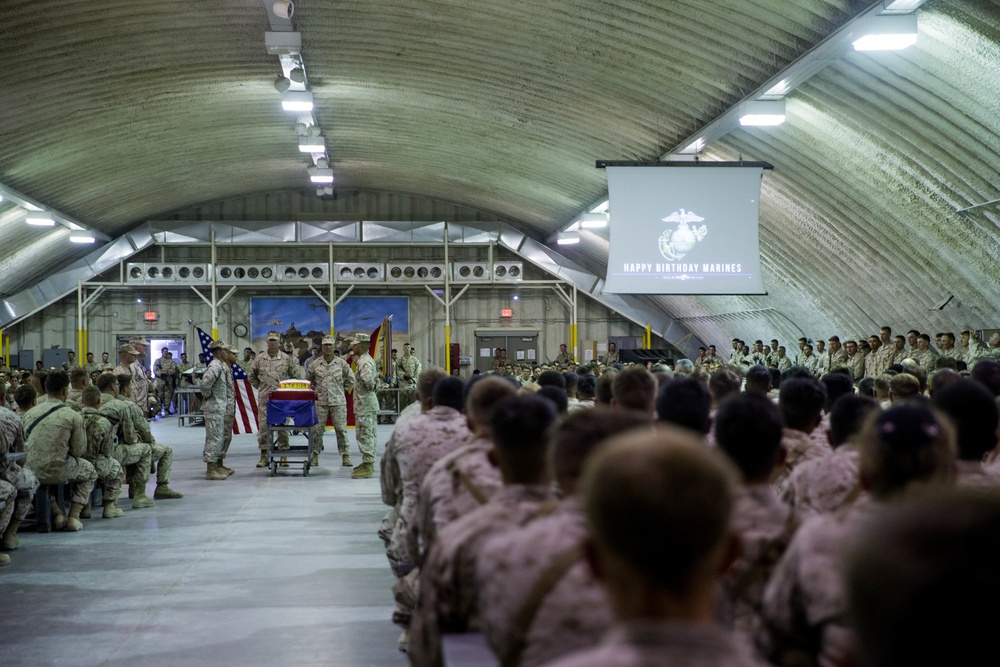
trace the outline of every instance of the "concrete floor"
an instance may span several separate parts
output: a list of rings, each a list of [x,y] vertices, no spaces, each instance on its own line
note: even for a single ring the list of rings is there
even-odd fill
[[[326,434],[327,457],[304,479],[299,468],[275,477],[253,466],[257,460],[256,436],[235,436],[226,462],[237,473],[226,481],[206,482],[201,455],[204,439],[203,427],[178,427],[174,417],[153,422],[156,439],[175,448],[171,487],[185,494],[183,500],[157,501],[155,507],[133,511],[123,493],[124,517],[105,521],[97,508],[80,533],[35,534],[31,528],[20,533],[21,549],[11,553],[13,564],[0,569],[0,665],[312,665],[375,666],[408,664],[395,645],[400,632],[392,623],[392,576],[376,531],[387,508],[380,501],[378,476],[367,480],[350,480],[350,468],[341,468],[333,432]],[[379,443],[387,441],[392,426],[379,426]],[[352,458],[361,462],[351,431]]]

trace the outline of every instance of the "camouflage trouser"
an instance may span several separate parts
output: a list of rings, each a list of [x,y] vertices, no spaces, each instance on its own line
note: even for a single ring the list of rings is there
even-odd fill
[[[116,459],[99,456],[95,461],[91,462],[95,469],[97,474],[97,481],[101,483],[103,490],[103,499],[105,503],[116,501],[120,495],[122,483],[124,476],[123,469],[120,463]]]
[[[152,464],[156,465],[157,483],[165,485],[169,483],[173,460],[173,448],[155,442],[150,444]]]
[[[399,389],[398,406],[398,411],[400,412],[416,400],[416,389],[415,385],[411,386],[408,386],[401,384]],[[396,406],[394,404],[393,409],[395,410]]]
[[[259,429],[258,438],[258,445],[260,450],[265,451],[270,450],[271,444],[268,440],[270,432],[268,428],[267,415],[267,401],[268,394],[259,397],[258,402],[258,413],[259,417],[258,422]],[[289,433],[286,431],[280,431],[277,436],[278,440],[278,448],[281,450],[287,450],[289,446]]]
[[[204,414],[205,422],[205,444],[203,454],[203,461],[207,463],[214,463],[222,459],[224,433],[225,429],[224,424],[224,415],[212,412],[208,412]]]
[[[318,453],[324,450],[323,441],[328,414],[331,416],[337,439],[338,451],[341,455],[349,453],[349,448],[347,436],[347,412],[346,405],[318,405],[316,407],[318,423],[312,427],[311,436],[313,451]]]
[[[66,461],[66,475],[62,478],[39,478],[39,482],[43,484],[60,484],[69,481],[73,486],[73,494],[70,502],[85,505],[89,503],[91,494],[97,477],[97,473],[93,465],[85,459],[78,459],[71,456]]]
[[[0,504],[4,504],[0,509],[0,533],[4,532],[14,514],[18,491],[13,485],[0,479]]]
[[[235,415],[235,411],[231,412],[227,410],[223,418],[223,428],[222,447],[221,454],[219,458],[219,462],[222,462],[227,454],[232,440]]]
[[[151,447],[146,443],[126,444],[119,442],[115,451],[115,459],[124,467],[131,465],[135,467],[128,480],[129,485],[145,486],[149,478],[151,467]]]
[[[355,433],[359,448],[362,454],[362,459],[364,463],[370,463],[374,464],[377,444],[377,411],[366,411],[361,413],[355,412],[355,424],[356,428]]]
[[[0,474],[0,478],[15,487],[17,493],[13,519],[19,521],[23,519],[33,506],[35,494],[39,485],[37,478],[31,470],[15,464],[10,464],[6,471]]]
[[[395,601],[395,606],[392,617],[394,623],[405,629],[409,628],[413,614],[416,609],[419,590],[419,579],[420,569],[415,567],[403,576],[397,578],[392,587]]]

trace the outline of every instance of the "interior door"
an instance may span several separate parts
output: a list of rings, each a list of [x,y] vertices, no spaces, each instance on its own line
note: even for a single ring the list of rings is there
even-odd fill
[[[475,359],[474,368],[482,373],[484,373],[491,370],[496,348],[503,348],[507,346],[507,340],[506,336],[487,335],[476,335],[476,344],[474,352]]]

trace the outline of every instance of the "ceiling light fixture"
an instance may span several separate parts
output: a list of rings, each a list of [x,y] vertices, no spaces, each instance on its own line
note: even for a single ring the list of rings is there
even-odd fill
[[[280,1],[274,2],[272,6],[272,11],[277,18],[291,19],[294,13],[294,3],[289,0]]]
[[[753,101],[744,103],[739,120],[741,126],[772,126],[782,124],[785,120],[785,104],[783,100],[768,100],[764,101]]]
[[[911,13],[924,4],[925,0],[883,0],[883,15],[888,14]]]
[[[299,151],[305,153],[321,153],[326,150],[325,139],[321,136],[316,137],[304,137],[299,140]]]
[[[578,244],[580,241],[580,237],[578,233],[574,232],[562,232],[558,234],[557,243],[559,245],[567,245]]]
[[[45,226],[50,227],[55,226],[56,223],[52,216],[47,214],[29,213],[26,219],[27,224],[35,226]]]
[[[313,111],[313,96],[311,92],[307,91],[288,91],[282,94],[282,106],[285,111]]]
[[[588,213],[580,216],[579,221],[581,229],[598,229],[607,227],[609,220],[609,216],[605,213]]]
[[[305,73],[303,67],[295,67],[290,71],[288,76],[291,81],[297,83],[305,83]]]
[[[74,243],[86,244],[90,244],[95,243],[96,240],[93,234],[89,233],[81,233],[77,232],[70,235],[69,240]]]
[[[333,170],[329,168],[316,168],[315,172],[310,176],[312,183],[321,184],[328,184],[334,182]]]
[[[912,14],[905,14],[874,16],[861,23],[858,29],[854,32],[853,46],[856,51],[900,50],[916,43],[918,34],[917,15]]]

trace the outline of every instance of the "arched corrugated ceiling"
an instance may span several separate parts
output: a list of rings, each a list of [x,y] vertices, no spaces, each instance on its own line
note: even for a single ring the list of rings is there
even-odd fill
[[[606,191],[603,173],[593,168],[595,159],[652,160],[711,120],[873,3],[857,0],[598,1],[567,0],[539,3],[409,0],[388,3],[300,0],[294,17],[338,183],[344,189],[414,194],[493,213],[537,238],[546,238]],[[707,342],[729,338],[868,333],[880,322],[932,331],[987,324],[1000,298],[996,207],[957,217],[954,209],[1000,197],[1000,3],[984,0],[930,0],[919,10],[920,36],[917,45],[896,54],[847,54],[793,92],[787,99],[788,121],[778,128],[733,132],[706,150],[705,159],[763,158],[777,167],[765,180],[761,222],[767,297],[658,297],[657,302]],[[297,150],[293,125],[272,86],[279,62],[264,49],[268,2],[253,0],[176,1],[10,0],[0,5],[0,181],[109,235],[196,205],[253,193],[307,189],[306,162]],[[0,292],[78,254],[60,234],[29,231],[0,204],[0,246],[7,249]],[[575,251],[576,258],[598,269],[606,260],[606,242],[594,237]],[[943,311],[931,310],[950,294],[956,297]]]

